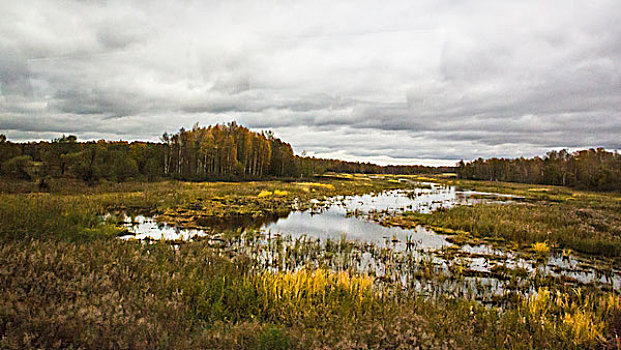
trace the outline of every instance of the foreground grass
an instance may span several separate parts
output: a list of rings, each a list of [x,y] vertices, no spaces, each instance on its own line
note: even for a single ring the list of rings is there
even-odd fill
[[[372,181],[352,176],[319,183],[284,183],[280,182],[199,184],[172,182],[149,184],[126,184],[90,189],[79,195],[74,188],[59,186],[50,193],[0,194],[0,348],[19,349],[52,348],[185,349],[205,348],[228,349],[322,349],[404,348],[537,349],[617,347],[621,325],[620,299],[614,294],[600,294],[542,289],[532,297],[522,299],[504,309],[489,307],[468,299],[448,296],[425,297],[399,288],[378,288],[372,278],[352,271],[311,267],[294,272],[260,267],[252,257],[240,252],[213,248],[205,241],[172,245],[162,242],[150,244],[114,240],[119,231],[113,223],[102,222],[101,215],[110,211],[121,210],[179,214],[184,218],[207,212],[216,219],[248,213],[261,215],[326,196],[370,192],[403,185],[393,179]],[[194,225],[196,220],[184,220],[185,225]]]
[[[343,271],[337,273],[324,270],[277,273],[255,270],[250,260],[240,256],[226,258],[202,242],[183,244],[177,249],[165,243],[146,245],[134,242],[98,241],[87,243],[36,241],[5,242],[0,251],[0,282],[2,286],[0,309],[0,346],[4,348],[125,348],[142,349],[165,348],[398,348],[418,346],[440,348],[537,348],[586,347],[613,341],[619,316],[619,299],[581,301],[573,296],[540,292],[538,297],[525,300],[522,306],[503,311],[463,299],[438,298],[433,300],[400,294],[382,295],[374,291],[368,278]]]

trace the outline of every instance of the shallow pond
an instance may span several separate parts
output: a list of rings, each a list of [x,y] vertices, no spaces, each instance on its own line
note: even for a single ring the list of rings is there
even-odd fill
[[[527,279],[537,274],[556,276],[565,276],[583,283],[597,282],[611,285],[615,288],[621,287],[621,278],[616,270],[606,274],[598,273],[595,268],[580,268],[581,262],[574,257],[560,257],[554,254],[544,261],[538,262],[529,257],[519,257],[513,252],[496,249],[486,245],[454,247],[445,237],[421,226],[411,229],[383,226],[373,220],[407,211],[426,213],[442,208],[449,208],[456,205],[467,205],[484,202],[488,203],[509,202],[517,198],[509,195],[460,190],[456,187],[425,183],[423,187],[356,196],[342,196],[330,198],[316,209],[301,211],[292,210],[287,216],[270,219],[263,218],[255,223],[232,222],[229,230],[257,231],[268,240],[272,237],[288,237],[292,240],[303,238],[322,242],[346,239],[380,248],[388,247],[397,252],[412,251],[418,260],[427,259],[441,273],[449,273],[457,267],[460,274],[478,275],[473,282],[485,282],[494,294],[504,293],[504,288],[497,271],[522,270],[522,278]],[[138,216],[131,220],[127,218],[125,224],[133,234],[121,237],[121,239],[151,239],[184,240],[206,236],[222,231],[222,223],[217,227],[208,227],[209,231],[180,229],[156,222],[154,218]],[[385,268],[383,262],[372,259],[361,265],[380,276]],[[405,274],[417,272],[411,266]],[[399,279],[407,279],[403,272]]]
[[[208,235],[202,230],[196,230],[182,229],[162,223],[156,222],[154,218],[139,215],[132,218],[126,217],[123,224],[134,234],[124,235],[118,238],[126,240],[130,239],[145,240],[145,239],[158,240],[164,239],[165,240],[188,240],[197,237],[202,237]]]
[[[327,201],[328,205],[318,210],[292,211],[285,217],[260,222],[259,230],[264,233],[298,236],[304,235],[323,239],[344,237],[370,243],[383,245],[394,242],[397,249],[404,249],[407,245],[422,249],[437,249],[451,244],[442,236],[421,226],[411,230],[394,227],[385,227],[370,219],[370,215],[392,215],[406,211],[414,211],[425,213],[441,208],[449,208],[455,205],[479,203],[483,200],[479,198],[469,198],[474,194],[481,195],[481,192],[461,191],[452,186],[444,186],[431,183],[424,183],[425,188],[413,188],[409,190],[395,190],[357,196],[342,196],[331,198]],[[166,225],[158,225],[153,218],[139,216],[131,220],[126,220],[126,225],[135,236],[128,235],[123,238],[179,239],[190,238],[197,234],[204,235],[205,231],[176,229]],[[256,228],[251,223],[230,222],[230,229]],[[223,225],[219,225],[214,231],[219,231]]]
[[[462,191],[453,186],[446,186],[429,183],[424,183],[425,188],[414,188],[410,190],[393,190],[380,193],[357,196],[338,197],[330,199],[330,205],[318,212],[312,210],[291,212],[288,216],[262,226],[260,231],[274,234],[291,235],[295,237],[303,235],[325,239],[329,238],[336,239],[343,237],[380,245],[388,244],[397,249],[404,249],[409,246],[420,249],[435,250],[445,246],[452,245],[443,236],[421,226],[411,229],[404,229],[397,227],[385,227],[370,219],[370,214],[378,217],[397,214],[406,211],[412,211],[426,213],[442,208],[449,208],[456,205],[479,203],[484,200],[478,197],[487,195],[497,197],[496,194],[468,191]],[[478,198],[470,198],[476,194]]]

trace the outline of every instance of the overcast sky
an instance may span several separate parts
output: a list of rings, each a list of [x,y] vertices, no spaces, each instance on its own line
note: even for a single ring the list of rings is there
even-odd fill
[[[255,130],[270,129],[293,146],[296,153],[388,163],[454,164],[456,160],[495,156],[533,156],[554,148],[581,148],[601,146],[621,150],[621,0],[557,1],[469,1],[465,0],[335,1],[309,0],[137,1],[1,0],[0,5],[0,131],[14,141],[50,139],[65,133],[76,134],[79,139],[156,140],[164,131],[173,132],[181,128],[234,120]]]

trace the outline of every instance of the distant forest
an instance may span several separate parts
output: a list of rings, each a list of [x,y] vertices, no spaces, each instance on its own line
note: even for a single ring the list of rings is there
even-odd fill
[[[369,163],[351,162],[294,155],[291,145],[280,140],[269,131],[257,133],[233,122],[206,127],[195,126],[190,130],[181,129],[175,134],[164,133],[159,143],[149,142],[99,141],[79,142],[75,136],[64,136],[49,142],[16,143],[8,141],[4,135],[0,135],[0,175],[6,178],[37,180],[48,178],[78,178],[92,185],[100,180],[121,181],[136,179],[152,181],[167,177],[194,181],[262,179],[267,178],[292,178],[307,177],[328,172],[393,174],[423,174],[454,171],[455,167],[397,166],[380,166]]]
[[[528,159],[523,158],[515,159],[493,158],[485,160],[481,158],[471,162],[459,162],[457,170],[458,177],[465,179],[517,182],[525,183],[567,186],[581,189],[597,191],[616,191],[621,192],[621,155],[616,152],[610,152],[598,147],[598,149],[583,150],[571,153],[566,150],[548,152],[545,157],[536,157]]]
[[[291,145],[277,138],[269,131],[257,133],[233,122],[200,128],[197,123],[191,130],[180,129],[176,134],[164,133],[160,142],[91,141],[79,143],[75,136],[63,136],[51,141],[16,143],[8,141],[5,136],[0,134],[0,176],[13,179],[36,180],[48,178],[78,178],[92,185],[103,179],[111,181],[144,180],[151,181],[167,178],[195,181],[228,180],[241,180],[308,177],[329,172],[381,174],[428,174],[456,172],[459,178],[465,179],[557,185],[597,191],[621,191],[621,154],[600,148],[579,151],[571,153],[566,150],[548,152],[544,157],[509,159],[502,158],[480,159],[469,162],[460,161],[456,167],[398,166],[379,166],[371,163],[352,162],[295,155]]]

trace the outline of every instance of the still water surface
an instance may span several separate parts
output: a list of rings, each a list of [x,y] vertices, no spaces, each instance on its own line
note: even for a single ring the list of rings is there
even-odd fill
[[[257,229],[267,237],[276,235],[287,236],[295,239],[303,236],[317,239],[321,241],[347,239],[402,251],[409,248],[418,251],[437,252],[452,245],[445,237],[421,226],[411,229],[383,226],[370,218],[394,215],[406,211],[426,213],[443,208],[449,208],[456,205],[469,205],[482,202],[493,203],[507,203],[517,198],[508,195],[461,190],[455,187],[426,183],[423,188],[413,188],[409,190],[393,190],[379,193],[356,196],[342,196],[329,199],[328,204],[319,210],[291,211],[287,216],[245,227],[241,225],[241,229]],[[465,245],[459,248],[460,254],[447,260],[436,255],[433,256],[434,264],[447,269],[451,266],[458,264],[469,270],[485,274],[491,272],[492,268],[500,264],[510,269],[521,268],[530,275],[540,273],[557,276],[562,275],[587,283],[595,281],[612,285],[616,289],[621,288],[621,278],[616,270],[611,276],[603,276],[591,268],[578,268],[579,262],[576,257],[562,258],[556,255],[551,255],[544,264],[517,256],[513,252],[496,249],[486,245],[473,246]],[[121,237],[121,239],[150,239],[185,240],[208,235],[205,231],[181,229],[157,222],[154,218],[138,216],[131,220],[127,218],[126,225],[133,234]],[[232,223],[230,229],[240,229],[240,223]],[[492,277],[488,282],[495,284],[500,283]],[[220,226],[210,231],[222,230]],[[497,292],[503,288],[493,288]]]
[[[411,229],[406,229],[395,227],[386,227],[370,219],[368,215],[393,215],[406,211],[413,211],[427,213],[440,208],[448,208],[460,204],[473,204],[482,200],[470,198],[474,193],[480,198],[481,192],[461,191],[452,186],[444,186],[425,182],[426,188],[414,188],[410,190],[393,190],[375,194],[334,197],[329,200],[329,205],[321,210],[292,211],[285,217],[261,224],[259,230],[265,233],[298,236],[304,235],[321,239],[338,239],[344,237],[374,244],[398,243],[397,248],[403,248],[406,242],[412,242],[422,249],[438,249],[449,244],[443,236],[421,226]],[[167,225],[159,224],[152,218],[138,216],[131,220],[125,221],[130,231],[136,234],[120,237],[124,239],[188,239],[194,236],[205,236],[205,231],[179,229]]]

